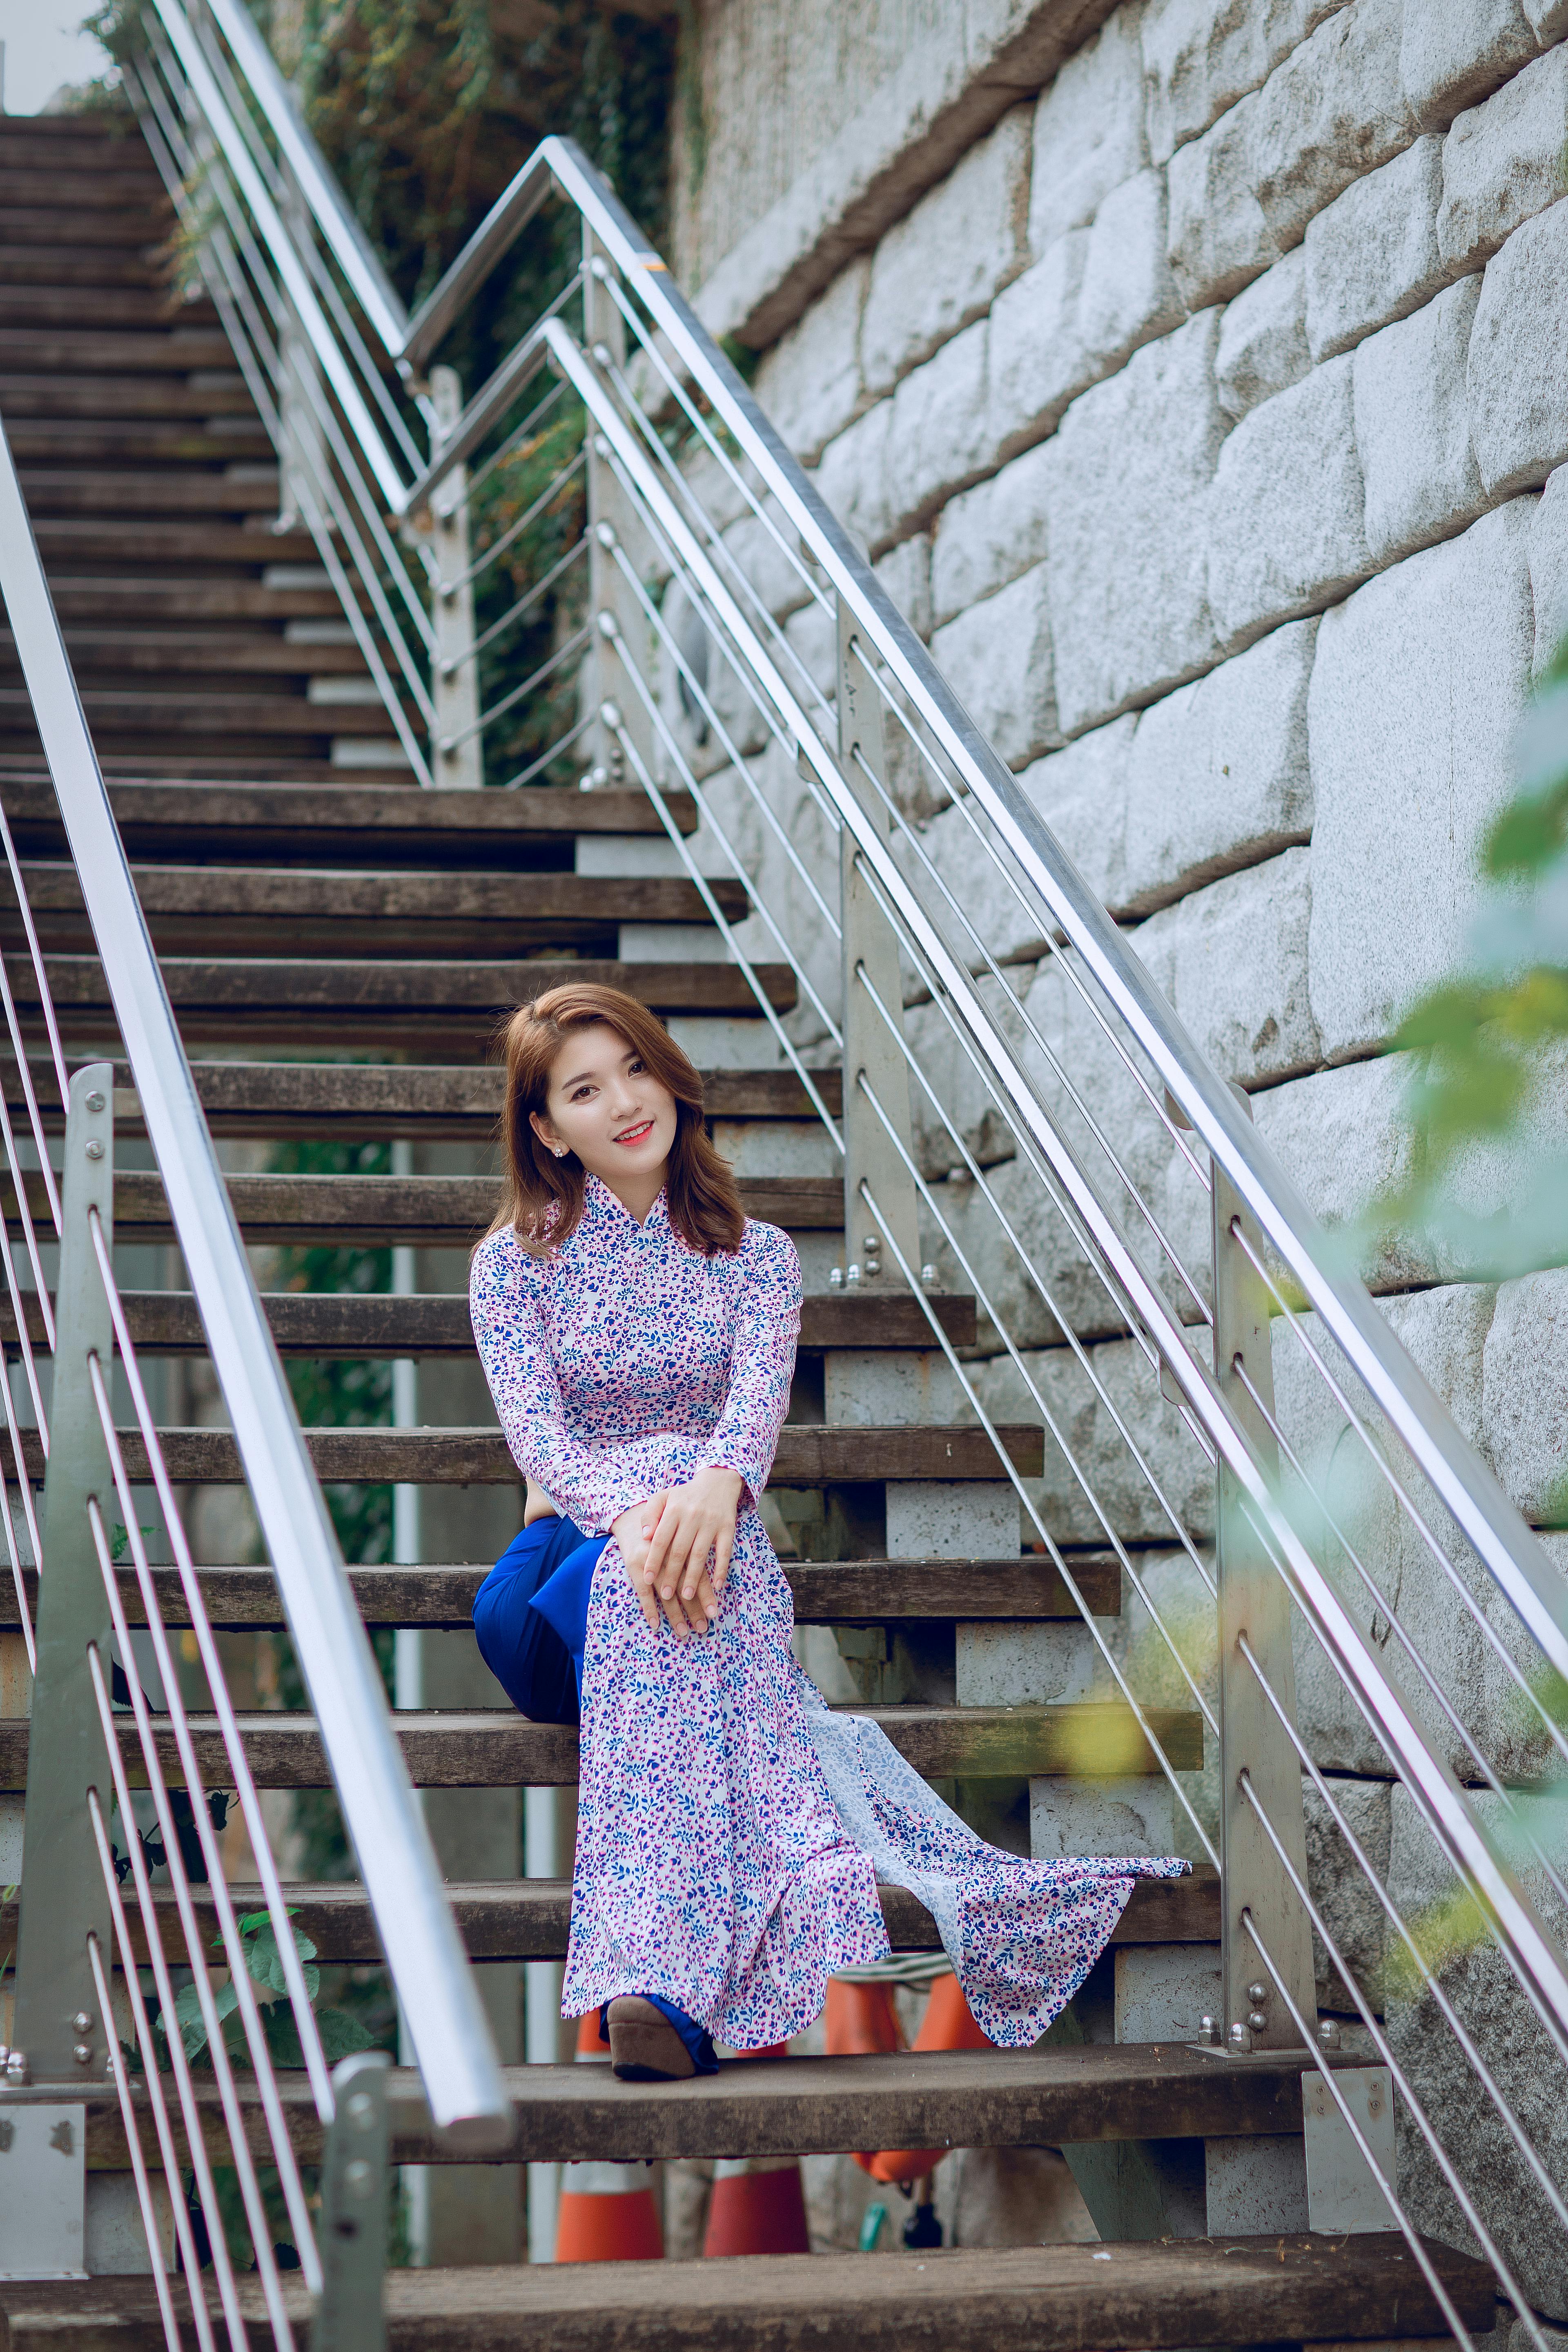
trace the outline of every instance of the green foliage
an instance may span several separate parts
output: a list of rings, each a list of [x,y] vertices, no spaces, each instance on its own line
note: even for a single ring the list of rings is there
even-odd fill
[[[1518,790],[1487,835],[1482,856],[1483,900],[1472,928],[1467,966],[1410,1007],[1392,1043],[1415,1058],[1405,1105],[1414,1144],[1409,1173],[1369,1205],[1358,1244],[1369,1255],[1392,1235],[1418,1235],[1444,1266],[1472,1276],[1500,1277],[1568,1261],[1568,1159],[1560,1141],[1542,1133],[1549,1089],[1561,1083],[1568,1041],[1568,649],[1561,650],[1520,734]],[[1477,1152],[1489,1147],[1505,1152],[1510,1164],[1508,1205],[1478,1205],[1473,1171]]]
[[[287,1983],[284,1962],[268,1912],[244,1914],[237,1923],[247,1971],[255,1985],[268,2051],[274,2065],[298,2069],[305,2063]],[[341,2009],[315,2009],[321,1983],[314,1944],[298,1928],[292,1928],[293,1944],[329,2064],[371,2044],[371,2036],[354,2017]],[[196,1985],[193,1981],[175,1996],[174,2019],[187,2059],[210,2063],[208,2030]],[[213,1992],[213,2004],[231,2063],[243,2068],[249,2063],[242,2021],[238,2015],[239,1995],[232,1976]],[[167,2038],[170,2022],[161,2011],[155,2030]],[[222,1936],[214,1939],[212,1949],[223,1952]]]

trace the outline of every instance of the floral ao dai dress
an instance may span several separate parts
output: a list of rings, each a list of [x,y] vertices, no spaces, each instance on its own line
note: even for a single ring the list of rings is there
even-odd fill
[[[1031,2044],[1082,1983],[1141,1875],[1173,1876],[1187,1866],[1177,1860],[1024,1861],[987,1845],[945,1806],[868,1719],[829,1708],[792,1657],[793,1596],[757,1511],[788,1403],[799,1324],[801,1276],[794,1245],[780,1229],[748,1220],[738,1252],[702,1256],[672,1230],[662,1193],[641,1226],[604,1183],[590,1176],[583,1221],[557,1253],[535,1257],[508,1230],[489,1237],[474,1256],[470,1293],[473,1328],[500,1422],[518,1464],[586,1534],[605,1534],[627,1507],[711,1465],[732,1468],[745,1483],[731,1570],[713,1632],[683,1642],[646,1622],[613,1538],[594,1571],[583,1665],[578,1831],[563,2014],[577,2017],[620,1995],[658,1993],[735,2049],[766,2048],[803,2030],[822,2010],[829,1975],[888,1955],[878,1881],[910,1888],[931,1910],[976,2021],[995,2044]]]

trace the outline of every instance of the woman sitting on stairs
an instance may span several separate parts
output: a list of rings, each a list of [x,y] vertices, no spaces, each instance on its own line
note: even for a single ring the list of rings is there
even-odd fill
[[[1024,1861],[987,1845],[942,1803],[868,1719],[830,1710],[792,1657],[792,1594],[757,1510],[788,1405],[800,1318],[800,1265],[785,1233],[743,1216],[732,1174],[705,1134],[700,1075],[650,1013],[610,987],[566,984],[518,1009],[506,1030],[507,1200],[472,1261],[472,1326],[500,1422],[530,1486],[525,1528],[481,1587],[473,1613],[480,1651],[521,1711],[540,1720],[581,1720],[580,1806],[563,2014],[597,2011],[618,2074],[669,2079],[714,2071],[713,2037],[742,2051],[779,2044],[821,2011],[830,1974],[888,1954],[878,1882],[910,1888],[931,1911],[976,2022],[996,2044],[1029,2045],[1074,1994],[1108,1939],[1139,1875],[1175,1875],[1179,1860]]]

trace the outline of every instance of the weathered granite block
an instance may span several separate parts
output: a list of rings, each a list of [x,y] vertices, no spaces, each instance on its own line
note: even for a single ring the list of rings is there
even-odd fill
[[[1243,873],[1228,876],[1152,917],[1131,936],[1133,947],[1209,1058],[1226,1076],[1248,1084],[1266,1083],[1313,1066],[1321,1056],[1308,991],[1308,940],[1316,851],[1297,847]]]
[[[1517,501],[1484,518],[1458,539],[1417,554],[1363,587],[1321,621],[1308,704],[1314,809],[1310,1001],[1326,1059],[1340,1059],[1381,1045],[1411,999],[1451,967],[1476,898],[1476,860],[1483,830],[1511,793],[1511,740],[1529,680],[1534,631],[1527,556],[1531,501]]]
[[[834,616],[814,600],[792,615],[785,625],[784,635],[824,695],[831,698],[836,692],[837,656],[837,627]],[[799,681],[792,677],[791,682],[798,688]]]
[[[1151,0],[1142,15],[1142,37],[1147,90],[1147,125],[1152,161],[1163,164],[1179,147],[1198,135],[1245,94],[1260,87],[1278,64],[1345,0],[1270,0],[1263,6],[1237,6],[1226,0]]]
[[[801,567],[792,561],[799,537],[772,500],[768,502],[766,521],[752,513],[743,516],[723,533],[723,544],[766,609],[781,619],[811,601],[812,588]]]
[[[1488,265],[1471,335],[1468,375],[1472,441],[1483,483],[1493,496],[1544,483],[1549,473],[1568,456],[1568,201],[1562,201],[1521,225]]]
[[[1406,1092],[1414,1075],[1412,1055],[1402,1054],[1352,1063],[1306,1076],[1253,1096],[1256,1128],[1305,1197],[1309,1207],[1331,1230],[1357,1223],[1376,1196],[1405,1183],[1415,1172],[1418,1140],[1406,1111]],[[1359,1269],[1370,1286],[1385,1290],[1441,1278],[1430,1247],[1419,1236],[1390,1236]]]
[[[1482,1432],[1486,1449],[1510,1498],[1534,1525],[1568,1525],[1568,1270],[1554,1268],[1500,1284],[1487,1335],[1483,1366]]]
[[[1109,906],[1121,904],[1125,803],[1125,775],[1139,718],[1131,711],[1107,725],[1095,729],[1023,772],[1019,784],[1089,885]]]
[[[987,437],[994,451],[1002,457],[1026,448],[1054,429],[1071,400],[1106,370],[1086,353],[1079,330],[1079,301],[1089,233],[1077,229],[1057,239],[1035,266],[999,296],[990,314],[987,350]]]
[[[1405,14],[1404,0],[1354,0],[1329,17],[1281,63],[1259,91],[1251,147],[1258,200],[1276,247],[1282,252],[1301,239],[1309,221],[1352,182],[1375,170],[1408,144],[1417,127],[1402,89],[1400,47]]]
[[[1120,911],[1147,912],[1230,871],[1258,863],[1310,836],[1312,807],[1306,721],[1307,693],[1317,623],[1310,618],[1275,631],[1244,653],[1142,712],[1127,767],[1125,837],[1116,903]]]
[[[1412,6],[1405,10],[1400,55],[1401,75],[1406,99],[1420,123],[1432,129],[1445,129],[1461,109],[1471,107],[1537,55],[1537,43],[1521,0],[1468,0],[1465,7]]]
[[[1019,104],[966,154],[955,168],[882,237],[872,258],[868,289],[860,323],[860,365],[866,390],[881,394],[952,335],[984,315],[997,292],[1027,265],[1026,227],[1033,108]]]
[[[1060,739],[1054,688],[1048,567],[1038,565],[935,632],[931,641],[932,656],[998,754],[1013,767],[1022,767]]]
[[[929,641],[932,625],[931,579],[932,544],[930,533],[919,533],[897,545],[875,565],[876,577],[918,635]]]
[[[1549,478],[1531,521],[1529,549],[1535,625],[1534,668],[1538,676],[1551,664],[1568,632],[1568,468],[1560,468]]]
[[[1135,353],[1122,372],[1079,398],[1059,428],[1061,460],[1050,509],[1048,554],[1058,708],[1064,733],[1075,734],[1208,666],[1215,643],[1205,594],[1203,533],[1206,498],[1228,421],[1216,405],[1212,371],[1218,320],[1207,313]]]
[[[1131,1340],[1104,1342],[1089,1349],[1093,1381],[1068,1349],[1050,1348],[1024,1359],[1082,1475],[1081,1481],[1047,1428],[1044,1478],[1026,1482],[1047,1526],[1058,1540],[1071,1543],[1103,1542],[1107,1520],[1127,1540],[1156,1544],[1172,1540],[1172,1522],[1116,1425],[1117,1417],[1131,1429],[1176,1517],[1196,1540],[1213,1537],[1214,1473],[1175,1411],[1161,1396],[1153,1370],[1142,1350]],[[1040,1411],[1009,1360],[1002,1357],[975,1368],[976,1390],[994,1418],[1031,1417]]]
[[[1277,261],[1226,306],[1222,316],[1215,366],[1219,402],[1226,413],[1238,421],[1256,406],[1305,377],[1312,363],[1306,333],[1306,255],[1299,247]]]
[[[894,401],[885,398],[829,442],[823,450],[816,474],[817,490],[846,529],[867,548],[882,545],[893,536],[886,471],[893,423]]]
[[[1438,246],[1445,262],[1454,272],[1479,268],[1523,221],[1552,205],[1563,193],[1563,153],[1568,120],[1568,52],[1557,47],[1531,62],[1479,106],[1459,114],[1443,147],[1444,194],[1437,222]]]
[[[1364,482],[1366,539],[1372,560],[1381,567],[1470,524],[1489,504],[1471,447],[1467,362],[1481,281],[1473,276],[1446,289],[1424,309],[1369,337],[1352,355],[1354,434]]]
[[[1460,1890],[1405,1789],[1393,1790],[1389,1892],[1404,1918],[1426,1926],[1439,1967],[1439,1979],[1511,2114],[1519,2120],[1560,2193],[1568,2190],[1568,2105],[1563,2097],[1563,2066],[1507,1963],[1483,1927],[1466,1932],[1465,1912],[1446,1934]],[[1390,1972],[1386,2025],[1394,2057],[1405,2072],[1440,2141],[1531,2304],[1553,2319],[1568,2321],[1568,2252],[1562,2231],[1481,2082],[1411,1968]],[[1400,2114],[1399,2182],[1402,2205],[1416,2227],[1455,2246],[1480,2252],[1434,2160],[1404,2113]],[[1561,1795],[1516,1795],[1510,1801],[1560,1874],[1565,1862]],[[1509,1842],[1526,1891],[1560,1942],[1566,1924],[1544,1870],[1515,1829]],[[1481,1818],[1500,1836],[1509,1833],[1503,1801],[1484,1790],[1471,1799]]]
[[[985,397],[987,323],[981,320],[942,346],[933,358],[904,378],[892,399],[892,421],[881,459],[889,541],[925,522],[948,497],[989,469],[994,459]],[[872,553],[880,552],[876,538],[870,538]]]
[[[955,1037],[951,1024],[939,1005],[929,1002],[908,1008],[904,1014],[904,1033],[908,1043],[968,1150],[983,1169],[1013,1156],[1016,1147],[1013,1134]],[[917,1082],[910,1081],[910,1101],[916,1158],[923,1174],[934,1181],[964,1165],[963,1158]],[[984,973],[976,984],[988,1008],[1016,1038],[1022,1028],[1007,1001],[1008,992],[992,976]],[[1008,976],[1026,992],[1031,973],[1020,969]]]
[[[1416,309],[1447,282],[1450,274],[1437,249],[1436,217],[1442,195],[1443,141],[1429,134],[1347,189],[1308,225],[1305,238],[1308,340],[1315,362],[1352,349],[1366,335]]]
[[[1383,2012],[1388,1929],[1386,1916],[1350,1843],[1352,1837],[1379,1879],[1386,1884],[1390,1853],[1392,1783],[1388,1780],[1337,1777],[1329,1781],[1330,1795],[1346,1827],[1342,1830],[1312,1784],[1303,1778],[1302,1791],[1306,1828],[1309,1885],[1346,1970],[1376,2013]],[[1343,1975],[1330,1958],[1326,1944],[1314,1933],[1315,1970],[1320,2007],[1348,2013],[1352,2008]]]
[[[931,544],[931,604],[934,624],[942,625],[1045,558],[1050,473],[1058,456],[1049,441],[1026,452],[987,480],[952,500],[941,512]]]
[[[1261,93],[1255,90],[1225,113],[1200,137],[1177,149],[1168,163],[1169,259],[1181,296],[1193,311],[1228,300],[1275,262],[1282,249],[1273,236],[1258,194],[1255,155]]]
[[[1149,168],[1128,181],[1103,200],[1089,231],[1079,303],[1079,333],[1087,356],[1104,364],[1121,363],[1134,349],[1180,324],[1186,313],[1167,261],[1166,196],[1164,174]]]
[[[1266,81],[1170,160],[1171,258],[1178,286],[1191,309],[1227,299],[1301,239],[1309,222],[1352,182],[1379,167],[1408,143],[1415,127],[1402,96],[1399,79],[1400,0],[1358,0],[1330,16],[1278,66]]]
[[[1028,215],[1028,242],[1039,256],[1065,231],[1088,226],[1105,196],[1142,168],[1146,161],[1142,68],[1137,5],[1123,5],[1068,58],[1041,97],[1035,112]]]
[[[814,465],[826,445],[853,422],[865,400],[858,359],[859,321],[870,269],[868,255],[851,260],[791,329],[763,355],[753,386],[760,402],[799,459]]]
[[[1209,507],[1208,600],[1221,642],[1240,643],[1270,625],[1321,607],[1342,595],[1371,569],[1363,525],[1363,490],[1353,430],[1351,356],[1344,355],[1313,370],[1303,381],[1249,412],[1220,450]]]

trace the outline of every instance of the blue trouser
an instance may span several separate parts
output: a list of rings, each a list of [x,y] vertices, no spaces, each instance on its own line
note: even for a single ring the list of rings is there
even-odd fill
[[[567,1724],[579,1723],[583,1663],[591,1580],[608,1538],[587,1538],[571,1520],[557,1517],[538,1520],[520,1532],[486,1578],[475,1599],[473,1619],[479,1653],[520,1711],[532,1720]],[[718,2071],[711,2041],[701,2026],[659,1995],[646,1995],[676,2028],[700,2074]],[[600,2020],[600,2038],[607,2042],[607,2006]]]
[[[480,1654],[521,1714],[534,1720],[575,1725],[580,1719],[581,1680],[589,1596],[594,1570],[608,1539],[586,1537],[571,1520],[559,1517],[538,1520],[520,1532],[486,1578],[476,1597],[472,1617]]]

